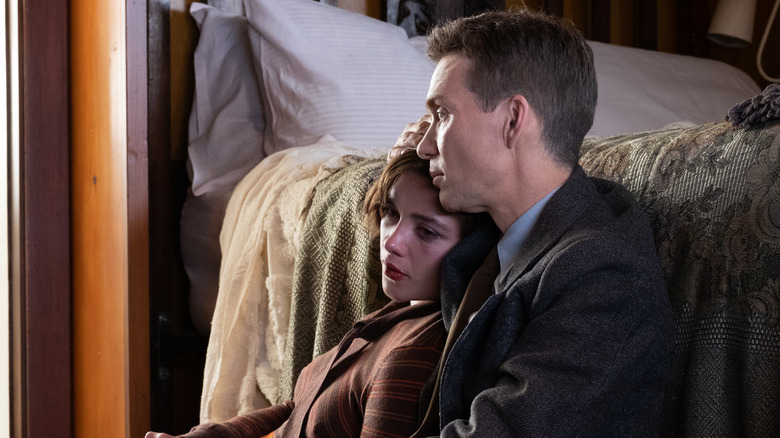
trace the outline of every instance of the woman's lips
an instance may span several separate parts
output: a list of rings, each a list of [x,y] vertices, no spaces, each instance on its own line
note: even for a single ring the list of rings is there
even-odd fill
[[[407,275],[401,271],[394,265],[390,263],[385,263],[384,275],[390,279],[394,281],[399,281],[407,277]]]

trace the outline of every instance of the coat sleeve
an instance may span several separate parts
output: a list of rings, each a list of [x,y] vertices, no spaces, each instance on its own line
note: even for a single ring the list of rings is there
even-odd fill
[[[264,436],[274,431],[286,421],[292,410],[294,404],[290,401],[235,417],[223,423],[207,423],[194,427],[189,433],[179,436],[183,438],[251,438]]]

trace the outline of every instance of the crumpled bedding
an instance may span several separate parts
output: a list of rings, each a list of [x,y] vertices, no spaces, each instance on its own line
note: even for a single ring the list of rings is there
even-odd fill
[[[301,370],[316,357],[337,345],[342,337],[359,319],[389,302],[381,287],[381,264],[379,260],[379,238],[372,239],[367,229],[362,225],[363,217],[362,207],[368,187],[376,180],[387,162],[384,156],[359,162],[345,168],[319,182],[312,197],[295,263],[289,330],[284,358],[279,402],[292,398],[297,378]]]
[[[313,189],[319,181],[350,164],[368,157],[378,157],[387,150],[359,150],[327,136],[313,145],[281,151],[264,159],[236,186],[227,208],[220,238],[222,254],[218,296],[208,344],[201,401],[200,422],[219,422],[266,406],[279,399],[279,388],[289,320],[295,254],[301,243],[301,233]]]

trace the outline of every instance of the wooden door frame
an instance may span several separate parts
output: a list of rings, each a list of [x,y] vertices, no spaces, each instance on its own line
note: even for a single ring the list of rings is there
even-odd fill
[[[18,276],[12,279],[17,289],[15,308],[19,309],[14,324],[15,336],[14,433],[18,436],[71,436],[72,396],[70,381],[71,369],[71,346],[70,317],[71,313],[69,151],[68,0],[20,0],[20,93],[21,115],[19,194],[20,246],[15,251],[20,257]]]

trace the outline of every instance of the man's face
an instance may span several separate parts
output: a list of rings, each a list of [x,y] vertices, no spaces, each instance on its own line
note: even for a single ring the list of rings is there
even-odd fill
[[[497,183],[505,173],[507,164],[503,152],[502,126],[506,118],[506,113],[498,108],[487,114],[480,109],[475,95],[466,88],[466,77],[471,61],[461,56],[449,55],[439,61],[432,77],[426,104],[432,118],[430,127],[417,148],[419,156],[430,160],[430,170],[434,185],[440,189],[440,199],[443,206],[450,211],[476,212],[489,211],[495,207],[494,202],[501,202],[496,193]]]

